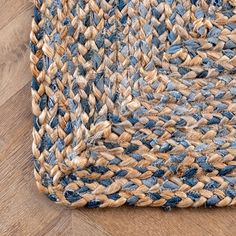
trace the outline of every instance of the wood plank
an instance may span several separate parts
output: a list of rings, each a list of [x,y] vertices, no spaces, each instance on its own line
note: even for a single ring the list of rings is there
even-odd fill
[[[24,86],[31,78],[30,74],[29,61],[29,47],[28,49],[30,31],[32,18],[30,17],[32,14],[32,4],[28,1],[23,2],[22,6],[19,6],[19,10],[14,8],[21,2],[19,1],[8,1],[1,6],[0,15],[0,35],[1,33],[0,42],[0,84],[0,96],[1,94],[0,106],[15,93]],[[10,8],[3,8],[10,3],[11,3],[13,7],[8,10]],[[5,22],[8,17],[9,22]]]
[[[72,211],[72,223],[73,235],[77,236],[94,236],[92,235],[101,236],[108,236],[113,235],[109,233],[99,224],[90,219],[89,214],[88,216],[81,211],[77,209],[76,209]]]
[[[32,140],[31,135],[32,128],[30,94],[30,86],[28,84],[4,104],[0,108],[5,115],[0,122],[1,138],[5,139],[1,148],[0,182],[1,190],[0,196],[1,200],[1,228],[0,232],[7,235],[39,235],[40,232],[50,232],[50,230],[57,229],[60,231],[65,231],[66,227],[62,227],[64,221],[64,226],[72,224],[70,219],[68,222],[68,215],[70,218],[71,212],[60,206],[57,206],[51,202],[37,190],[33,175],[33,165],[31,155],[31,144]]]
[[[140,235],[141,232],[145,232],[146,235],[187,235],[227,235],[231,236],[236,230],[235,220],[236,214],[235,208],[209,209],[200,208],[198,209],[174,209],[168,212],[158,208],[144,208],[123,207],[115,209],[98,209],[92,210],[82,209],[83,214],[85,214],[95,223],[100,225],[105,230],[112,235]]]
[[[10,0],[4,1],[6,0],[1,0],[0,17],[0,30],[1,30],[5,27],[10,28],[8,24],[15,20],[16,17],[22,14],[25,14],[26,11],[30,9],[31,9],[31,13],[32,11],[33,1],[25,0]],[[26,16],[29,20],[29,14],[26,14]],[[26,30],[22,31],[25,32]],[[29,29],[28,27],[27,30]]]

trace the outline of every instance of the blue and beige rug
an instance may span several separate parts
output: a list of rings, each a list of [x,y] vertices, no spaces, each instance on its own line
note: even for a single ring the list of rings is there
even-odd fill
[[[236,205],[236,0],[35,0],[34,17],[30,36],[32,81],[33,139],[33,158],[35,166],[34,172],[38,188],[54,202],[74,207],[117,207],[122,205],[157,206],[166,208],[181,207],[217,206],[222,207]]]

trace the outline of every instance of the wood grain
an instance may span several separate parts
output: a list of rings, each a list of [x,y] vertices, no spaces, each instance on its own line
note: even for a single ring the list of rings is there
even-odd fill
[[[19,0],[0,0],[1,5],[0,12],[0,98],[0,187],[0,235],[18,235],[22,236],[45,235],[79,235],[83,236],[132,235],[198,235],[236,235],[236,209],[229,208],[215,209],[187,209],[183,210],[177,209],[168,212],[155,208],[141,208],[123,207],[115,209],[87,209],[71,210],[57,205],[51,202],[37,190],[33,175],[33,167],[31,159],[32,125],[30,84],[31,76],[29,65],[29,53],[28,44],[33,4],[29,1]]]

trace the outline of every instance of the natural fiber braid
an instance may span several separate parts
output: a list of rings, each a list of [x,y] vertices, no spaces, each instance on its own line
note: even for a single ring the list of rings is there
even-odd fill
[[[32,103],[34,119],[33,141],[33,151],[35,167],[35,176],[38,188],[53,201],[74,207],[116,207],[124,204],[141,206],[186,207],[235,205],[236,199],[235,179],[236,131],[235,105],[236,93],[235,63],[236,53],[235,22],[236,2],[223,0],[174,1],[134,0],[36,0],[31,35]]]

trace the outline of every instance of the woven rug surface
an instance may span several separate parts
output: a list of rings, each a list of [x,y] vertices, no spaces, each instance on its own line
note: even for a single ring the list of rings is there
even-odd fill
[[[231,206],[236,204],[236,37],[236,0],[35,0],[34,15],[30,37],[32,81],[33,139],[33,150],[34,172],[38,188],[54,202],[74,207],[116,207],[124,205],[172,207]]]

